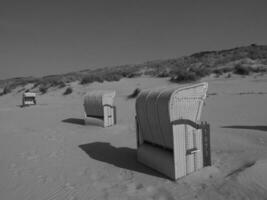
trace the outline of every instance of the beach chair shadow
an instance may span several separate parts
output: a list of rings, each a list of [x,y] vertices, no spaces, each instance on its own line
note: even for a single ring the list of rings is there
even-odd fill
[[[115,147],[110,144],[111,143],[103,142],[92,142],[94,143],[83,144],[78,146],[88,155],[93,159],[111,164],[120,168],[121,168],[142,173],[154,176],[165,178],[167,178],[157,172],[145,166],[138,162],[137,163],[136,153],[136,149],[134,149],[126,147]]]
[[[80,125],[84,125],[85,123],[84,124],[84,119],[74,118],[68,118],[63,120],[62,121],[62,122],[67,123],[75,124]]]
[[[267,131],[267,126],[249,126],[237,125],[234,125],[230,126],[223,126],[220,128],[224,128],[239,129],[243,129],[256,130],[263,131]]]

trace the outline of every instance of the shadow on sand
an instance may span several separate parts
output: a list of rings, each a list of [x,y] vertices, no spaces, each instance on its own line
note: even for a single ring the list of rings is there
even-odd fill
[[[223,126],[220,128],[225,128],[240,129],[245,129],[256,130],[263,131],[267,131],[267,126],[245,126],[237,125],[235,126]]]
[[[85,125],[84,120],[85,119],[73,118],[67,118],[69,119],[65,119],[61,121],[65,123],[70,123],[80,125]]]
[[[143,165],[137,161],[136,152],[136,151],[137,150],[126,147],[115,147],[105,142],[93,142],[95,143],[83,144],[78,146],[93,159],[108,163],[116,166],[120,168],[128,169],[129,170],[139,172],[150,175],[165,178],[167,178],[153,170]]]

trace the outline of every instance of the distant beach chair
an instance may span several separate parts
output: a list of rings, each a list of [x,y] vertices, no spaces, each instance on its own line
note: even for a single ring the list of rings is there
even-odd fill
[[[106,127],[116,124],[116,108],[114,105],[114,101],[116,93],[115,91],[102,91],[98,90],[96,91],[91,91],[87,93],[84,97],[85,120],[85,124],[90,124],[90,123],[93,117],[94,118],[99,119],[103,121],[103,126]]]
[[[25,92],[24,94],[23,92],[22,99],[22,106],[36,105],[36,93],[30,92]]]
[[[137,142],[137,157],[138,161],[158,171],[172,179],[177,179],[202,168],[211,165],[210,148],[209,124],[205,123],[199,123],[201,113],[208,87],[207,82],[181,88],[169,89],[158,89],[142,91],[137,98],[136,103]]]

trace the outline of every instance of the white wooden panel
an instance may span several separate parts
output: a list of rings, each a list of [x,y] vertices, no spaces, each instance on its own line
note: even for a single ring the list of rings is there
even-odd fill
[[[194,148],[193,136],[193,132],[192,127],[188,126],[189,125],[184,125],[186,134],[186,150],[189,150]],[[194,154],[187,154],[186,157],[186,173],[189,174],[193,172],[194,172],[195,168],[194,158]]]
[[[203,168],[203,151],[202,136],[202,130],[200,129],[198,130],[194,130],[194,132],[196,140],[196,148],[200,150],[200,151],[196,153],[195,158],[195,170],[199,170],[199,169]]]
[[[113,108],[115,107],[111,108],[111,117],[112,115],[111,120],[111,124],[114,125],[115,123],[115,115],[114,117],[115,112],[115,108]]]
[[[108,122],[108,108],[106,105],[104,108],[104,127],[107,127],[109,125]]]
[[[186,151],[185,136],[185,132],[184,125],[177,125],[173,126],[173,142],[174,150],[173,148],[174,155],[173,160],[174,158],[175,175],[175,179],[179,178],[186,175]]]

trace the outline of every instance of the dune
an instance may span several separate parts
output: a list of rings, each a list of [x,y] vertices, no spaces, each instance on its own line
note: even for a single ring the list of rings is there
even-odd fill
[[[179,85],[174,83],[170,83],[167,78],[151,78],[143,77],[128,79],[122,79],[117,82],[94,83],[87,85],[81,85],[76,82],[71,83],[74,92],[66,96],[62,95],[66,88],[52,90],[45,94],[37,96],[37,106],[20,108],[22,92],[19,92],[19,88],[6,95],[0,97],[0,194],[1,200],[37,200],[56,200],[119,199],[148,199],[161,200],[188,199],[267,199],[267,120],[267,94],[267,75],[257,77],[248,76],[243,78],[236,76],[227,79],[207,77],[201,80],[209,83],[209,95],[203,109],[203,115],[201,119],[210,123],[211,127],[212,165],[199,171],[176,181],[172,181],[155,171],[141,164],[136,161],[135,110],[135,98],[128,98],[136,88],[142,89],[158,87],[174,87]],[[108,128],[102,128],[97,122],[84,126],[83,121],[84,112],[82,102],[82,96],[89,90],[95,89],[110,90],[116,90],[117,94],[116,101],[118,121],[116,125]]]

